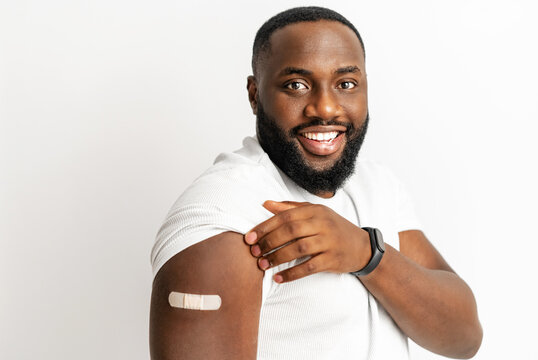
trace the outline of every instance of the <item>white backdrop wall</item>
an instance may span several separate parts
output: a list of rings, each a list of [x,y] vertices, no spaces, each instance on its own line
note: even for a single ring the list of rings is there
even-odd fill
[[[247,104],[246,78],[250,73],[250,48],[256,30],[270,15],[296,5],[317,4],[331,7],[348,17],[360,29],[366,45],[371,125],[362,155],[389,165],[411,189],[427,234],[454,268],[475,290],[485,335],[478,359],[538,359],[533,331],[537,320],[536,252],[537,154],[537,89],[536,6],[534,1],[336,1],[208,2],[99,0],[95,1],[0,1],[0,359],[148,359],[148,316],[151,281],[149,254],[155,235],[169,207],[186,186],[208,166],[219,152],[237,149],[243,137],[254,133],[254,119]],[[438,357],[413,345],[414,359],[433,359]]]

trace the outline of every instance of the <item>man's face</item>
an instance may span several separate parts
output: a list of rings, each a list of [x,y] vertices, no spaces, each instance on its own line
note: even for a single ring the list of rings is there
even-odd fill
[[[364,138],[368,120],[367,97],[367,86],[363,52],[359,41],[353,31],[341,23],[332,21],[319,21],[292,24],[274,32],[271,37],[271,47],[259,64],[257,78],[249,78],[248,88],[252,107],[257,116],[257,130],[261,145],[274,163],[292,179],[307,190],[320,196],[331,196],[334,192],[352,172],[357,154]]]

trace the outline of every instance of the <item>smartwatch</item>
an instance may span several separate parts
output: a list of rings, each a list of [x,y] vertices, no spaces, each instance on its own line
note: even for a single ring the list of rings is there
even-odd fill
[[[358,276],[362,276],[366,275],[370,273],[377,267],[381,260],[385,251],[385,247],[382,235],[379,229],[367,227],[363,227],[362,229],[368,232],[371,246],[372,255],[370,260],[366,266],[360,270],[349,273]]]

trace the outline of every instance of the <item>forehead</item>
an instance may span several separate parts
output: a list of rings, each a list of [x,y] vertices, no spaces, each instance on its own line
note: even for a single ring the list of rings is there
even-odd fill
[[[315,22],[301,22],[288,25],[274,32],[270,39],[270,50],[265,55],[263,61],[265,70],[272,73],[286,67],[299,67],[311,70],[331,70],[342,66],[357,65],[361,70],[364,66],[364,59],[362,47],[355,33],[345,25],[335,21],[320,20]]]

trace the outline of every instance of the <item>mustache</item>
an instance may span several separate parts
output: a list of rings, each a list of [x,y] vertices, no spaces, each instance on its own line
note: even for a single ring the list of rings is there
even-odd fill
[[[342,126],[346,128],[346,133],[349,133],[354,127],[352,124],[344,122],[337,121],[335,120],[325,121],[321,119],[316,119],[308,123],[301,124],[295,127],[290,130],[290,135],[293,136],[297,135],[299,131],[312,126],[322,126],[335,125]]]

